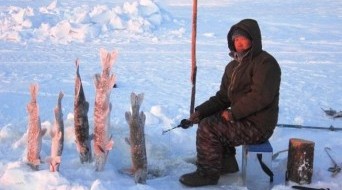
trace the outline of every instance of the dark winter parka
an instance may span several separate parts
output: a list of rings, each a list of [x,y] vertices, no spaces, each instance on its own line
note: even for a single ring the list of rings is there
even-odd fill
[[[274,57],[262,49],[261,33],[257,21],[250,19],[245,19],[232,26],[227,35],[228,47],[232,56],[235,52],[234,44],[232,40],[232,35],[235,30],[239,28],[247,32],[251,38],[252,42],[252,46],[248,54],[239,62],[235,59],[230,62],[226,67],[222,79],[219,91],[207,101],[195,108],[197,112],[198,110],[202,118],[206,117],[229,108],[233,116],[234,120],[240,120],[245,119],[253,123],[259,130],[272,133],[277,123],[278,118],[279,88],[280,88],[281,72],[280,68]]]

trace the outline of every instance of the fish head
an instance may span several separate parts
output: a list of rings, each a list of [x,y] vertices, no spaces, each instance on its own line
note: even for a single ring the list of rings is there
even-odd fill
[[[50,163],[50,170],[51,172],[55,172],[59,171],[59,167],[61,162],[61,157],[59,156],[57,157],[51,158]]]
[[[105,166],[106,160],[106,156],[105,154],[101,154],[99,155],[95,155],[95,171],[103,171]]]
[[[80,153],[80,159],[81,163],[83,163],[91,161],[91,154],[90,150],[86,147],[84,147],[85,150]]]

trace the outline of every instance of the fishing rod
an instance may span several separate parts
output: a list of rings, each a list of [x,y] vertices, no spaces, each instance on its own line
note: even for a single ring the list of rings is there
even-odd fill
[[[278,124],[275,126],[282,128],[288,128],[305,129],[318,129],[323,130],[338,131],[342,131],[342,128],[335,127],[332,125],[329,126],[331,127],[327,127],[311,126],[300,125],[290,124]]]
[[[163,135],[168,132],[172,130],[177,128],[181,128],[186,129],[192,126],[193,126],[193,124],[190,120],[186,119],[182,119],[179,125],[176,126],[169,129],[163,131],[162,133]]]
[[[326,127],[310,126],[301,125],[289,124],[277,124],[276,126],[280,128],[287,128],[304,129],[316,129],[323,130],[338,131],[342,131],[342,128],[334,127],[332,124],[330,127]],[[176,126],[169,129],[163,131],[162,134],[164,134],[172,130],[177,128],[181,128],[186,129],[194,125],[193,124],[193,123],[187,119],[182,119],[184,120],[181,120],[180,124]]]

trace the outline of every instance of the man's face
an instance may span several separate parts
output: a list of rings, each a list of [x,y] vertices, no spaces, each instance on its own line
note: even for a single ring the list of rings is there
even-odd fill
[[[234,45],[236,52],[240,53],[250,48],[251,46],[251,41],[247,38],[241,35],[239,36],[234,37],[233,41],[234,43]]]

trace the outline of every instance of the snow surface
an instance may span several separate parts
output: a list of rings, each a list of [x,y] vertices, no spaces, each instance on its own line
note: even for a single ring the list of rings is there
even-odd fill
[[[162,131],[177,125],[180,120],[189,116],[191,86],[190,79],[192,1],[180,0],[81,0],[77,1],[61,0],[10,0],[0,0],[0,185],[0,189],[66,189],[70,190],[139,189],[188,189],[177,181],[181,175],[196,169],[192,163],[196,156],[195,146],[196,126],[186,130],[176,129],[162,136]],[[229,59],[226,41],[226,34],[231,25],[245,18],[253,18],[258,20],[262,31],[263,47],[277,58],[282,70],[279,123],[327,127],[342,127],[342,119],[332,119],[326,116],[322,110],[332,108],[338,111],[342,110],[341,60],[342,54],[342,2],[338,0],[286,0],[263,1],[231,0],[198,1],[197,52],[197,78],[196,105],[200,104],[217,91],[224,68]],[[76,149],[73,125],[73,103],[75,68],[74,62],[78,57],[80,61],[80,72],[86,97],[90,104],[88,115],[92,131],[95,89],[93,79],[95,73],[101,72],[99,53],[100,48],[119,51],[119,56],[112,70],[117,77],[117,88],[113,89],[111,99],[113,106],[110,131],[115,142],[115,147],[109,154],[108,161],[103,172],[94,172],[94,164],[81,164]],[[51,131],[54,120],[53,109],[57,103],[58,93],[62,90],[65,94],[62,101],[65,129],[65,139],[60,172],[51,173],[46,162],[42,163],[39,171],[33,171],[26,164],[26,134],[28,119],[26,108],[30,98],[29,86],[32,82],[40,85],[38,97],[42,126]],[[342,189],[342,174],[338,174],[334,177],[326,170],[333,165],[324,151],[324,147],[330,147],[332,156],[338,164],[342,164],[342,146],[341,133],[328,130],[277,128],[270,140],[275,152],[286,149],[290,138],[301,138],[315,142],[314,173],[310,187],[337,189]],[[124,116],[125,112],[130,110],[130,92],[144,93],[145,97],[141,109],[147,116],[145,128],[149,174],[147,185],[135,184],[133,178],[119,171],[130,167],[130,149],[124,139],[129,135],[129,128]],[[284,175],[287,162],[287,154],[283,153],[272,163],[275,179],[272,190],[290,189],[294,182],[285,183]],[[242,184],[240,173],[222,176],[218,185],[198,189],[247,189]],[[51,137],[45,134],[41,153],[42,161],[50,155]],[[241,167],[241,147],[237,147],[237,158]]]

